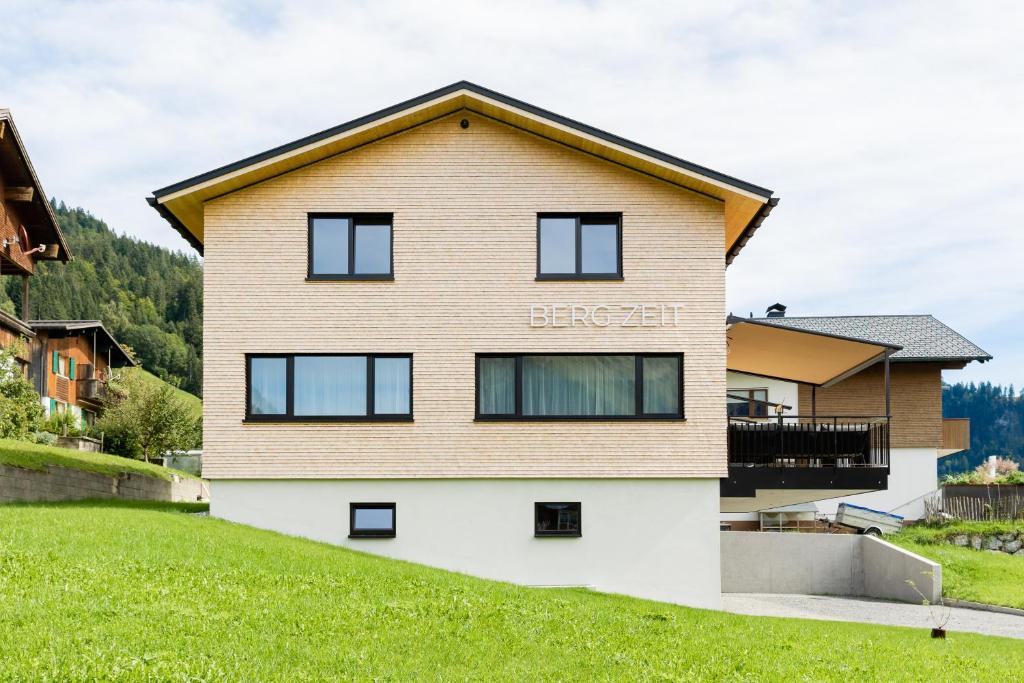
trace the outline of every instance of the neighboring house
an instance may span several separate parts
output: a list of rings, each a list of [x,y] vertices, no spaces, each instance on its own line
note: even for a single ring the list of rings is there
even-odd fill
[[[59,320],[36,320],[29,323],[36,336],[34,361],[31,375],[35,388],[41,399],[46,415],[70,413],[84,427],[91,425],[108,402],[108,385],[112,369],[136,365],[133,360],[104,327],[101,321]]]
[[[16,360],[23,376],[28,377],[31,362],[32,344],[35,334],[28,325],[17,318],[0,310],[0,348],[13,349]]]
[[[912,521],[924,515],[924,498],[937,489],[937,459],[969,448],[969,421],[962,418],[944,418],[942,412],[942,371],[963,368],[968,362],[990,360],[992,356],[931,315],[903,315],[787,317],[783,306],[769,308],[769,317],[752,319],[758,323],[791,329],[865,339],[901,347],[890,356],[890,457],[891,467],[887,490],[816,502],[819,513],[834,516],[838,503],[843,501],[899,514]],[[831,386],[813,391],[809,386],[729,372],[730,417],[734,424],[747,420],[752,406],[770,416],[776,416],[775,404],[786,404],[782,415],[810,415],[814,406],[818,420],[826,424],[833,415],[848,421],[853,416],[882,418],[886,415],[884,369],[876,363]],[[757,527],[756,515],[724,515],[734,529]],[[756,397],[766,403],[743,403],[746,396]]]
[[[0,311],[0,345],[6,346],[17,340],[26,340],[32,337],[30,329],[26,331],[24,321],[30,318],[29,278],[33,275],[38,261],[51,260],[66,262],[72,258],[58,224],[9,111],[0,108],[0,276],[18,276],[22,282],[21,311]]]
[[[746,432],[751,449],[729,453],[726,368],[823,387],[891,355],[899,345],[733,320],[725,327],[725,269],[777,202],[771,191],[651,149],[464,81],[404,103],[156,191],[149,203],[204,256],[204,476],[209,477],[214,516],[476,575],[534,585],[576,585],[707,607],[720,601],[719,510],[747,511],[887,488],[889,432],[873,424],[850,424],[841,454],[811,442],[796,459],[759,440],[773,425]]]
[[[21,310],[15,315],[0,310],[0,347],[14,347],[23,371],[32,380],[46,414],[70,412],[83,426],[91,423],[106,401],[106,382],[109,377],[108,368],[134,364],[99,321],[59,321],[31,320],[30,280],[40,260],[68,262],[72,257],[9,111],[0,108],[0,256],[0,275],[19,276],[22,282]]]

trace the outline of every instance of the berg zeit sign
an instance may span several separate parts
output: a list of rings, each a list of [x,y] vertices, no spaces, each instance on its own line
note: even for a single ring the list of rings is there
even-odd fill
[[[529,323],[531,327],[547,328],[598,327],[666,327],[680,325],[682,304],[601,304],[593,305],[571,304],[530,304]]]

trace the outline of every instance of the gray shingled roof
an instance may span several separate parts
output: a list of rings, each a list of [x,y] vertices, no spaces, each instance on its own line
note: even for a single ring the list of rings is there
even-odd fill
[[[862,339],[901,346],[890,358],[894,361],[984,361],[992,359],[991,355],[931,315],[874,315],[870,316],[841,316],[756,318],[758,322],[796,329]]]

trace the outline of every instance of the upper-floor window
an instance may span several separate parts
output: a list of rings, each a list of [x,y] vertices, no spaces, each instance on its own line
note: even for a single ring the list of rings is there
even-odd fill
[[[682,419],[682,356],[677,354],[556,354],[507,355],[483,354],[477,356],[477,418],[486,420],[533,419]]]
[[[727,409],[729,417],[764,417],[768,416],[767,389],[727,389]]]
[[[621,214],[540,214],[538,218],[537,279],[622,279],[621,243]]]
[[[60,355],[57,351],[52,351],[51,369],[54,374],[71,379],[75,379],[75,371],[76,367],[74,357]]]
[[[388,214],[311,214],[309,218],[308,239],[308,278],[312,280],[372,279],[393,279],[392,240],[392,216]]]
[[[259,355],[247,355],[247,421],[338,421],[361,420],[396,421],[412,419],[412,355],[377,354],[373,355],[332,354]]]

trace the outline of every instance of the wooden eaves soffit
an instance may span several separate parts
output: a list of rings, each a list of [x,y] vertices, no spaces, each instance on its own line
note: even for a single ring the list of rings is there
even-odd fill
[[[625,139],[466,81],[461,81],[385,109],[154,191],[147,201],[195,248],[202,254],[204,239],[204,202],[459,111],[466,110],[702,194],[723,202],[725,219],[725,262],[731,262],[778,202],[772,191]]]

